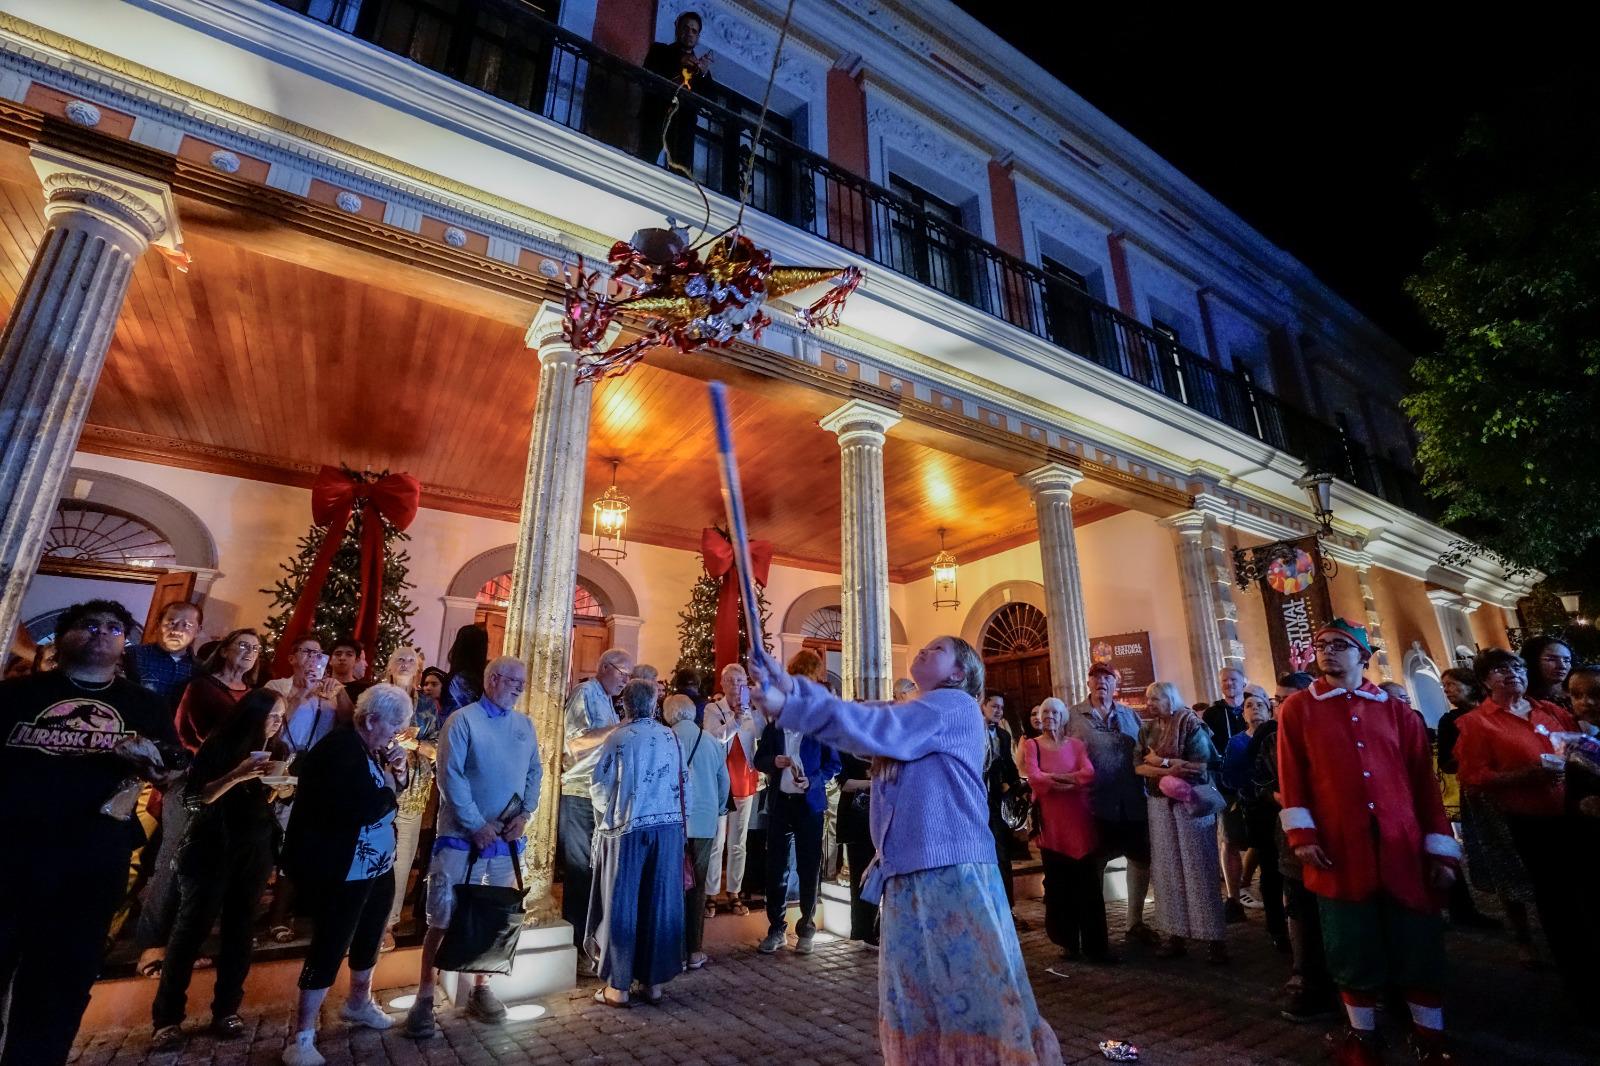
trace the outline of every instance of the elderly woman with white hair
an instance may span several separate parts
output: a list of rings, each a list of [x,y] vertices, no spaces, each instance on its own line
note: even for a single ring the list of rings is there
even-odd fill
[[[779,727],[817,738],[821,743],[874,758],[870,822],[878,857],[866,888],[869,898],[881,897],[879,984],[881,1049],[888,1064],[967,1063],[1056,1066],[1062,1061],[1055,1033],[1039,1015],[1003,889],[992,835],[984,776],[987,737],[977,698],[983,693],[983,664],[976,651],[958,636],[939,637],[916,654],[910,670],[921,695],[906,703],[852,703],[835,698],[822,684],[783,672],[777,661],[757,648],[751,666],[757,701]]]
[[[1103,963],[1111,960],[1100,873],[1095,858],[1097,837],[1088,795],[1095,773],[1083,740],[1066,734],[1067,709],[1060,699],[1049,697],[1041,705],[1041,734],[1024,742],[1022,769],[1041,808],[1040,852],[1044,873],[1044,898],[1046,933],[1068,959],[1086,958],[1090,962]]]
[[[1171,682],[1156,682],[1146,689],[1146,708],[1153,718],[1142,757],[1134,772],[1145,781],[1151,848],[1151,878],[1157,899],[1154,926],[1168,937],[1157,953],[1162,958],[1185,954],[1187,939],[1208,943],[1210,963],[1227,962],[1221,872],[1217,839],[1217,816],[1223,801],[1211,783],[1211,768],[1219,760],[1209,731]]]
[[[592,774],[592,796],[597,813],[592,884],[585,941],[587,953],[599,959],[598,973],[607,983],[595,993],[595,1001],[616,1007],[630,1006],[630,986],[638,981],[651,1004],[661,1002],[664,985],[683,968],[685,819],[693,800],[677,736],[653,716],[658,691],[653,681],[632,680],[621,689],[623,722],[608,734],[600,749]]]
[[[361,694],[350,725],[337,728],[299,759],[297,798],[287,831],[282,865],[295,882],[299,899],[312,915],[312,934],[300,977],[296,1027],[282,1055],[285,1066],[321,1066],[326,1061],[314,1046],[318,1013],[346,955],[351,973],[349,996],[339,1015],[351,1024],[381,1030],[394,1024],[371,997],[371,985],[394,890],[396,794],[407,785],[406,752],[394,739],[413,717],[412,700],[405,690],[390,684],[376,684]]]
[[[411,645],[400,645],[391,654],[381,680],[405,690],[412,700],[414,711],[412,722],[396,736],[396,744],[407,751],[408,786],[397,796],[396,834],[395,889],[383,945],[384,952],[395,948],[393,931],[400,920],[423,826],[423,819],[433,788],[437,743],[442,723],[438,698],[419,691],[419,680],[423,665],[421,649]]]

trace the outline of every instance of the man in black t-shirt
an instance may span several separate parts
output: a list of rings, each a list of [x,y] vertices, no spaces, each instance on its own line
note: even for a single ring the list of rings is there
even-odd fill
[[[70,607],[58,620],[58,670],[0,683],[0,810],[6,814],[11,865],[0,877],[0,1002],[10,991],[0,1066],[52,1066],[66,1061],[100,967],[105,936],[125,889],[130,852],[143,840],[143,830],[132,814],[140,780],[162,781],[179,749],[170,710],[159,697],[116,674],[133,619],[120,603],[97,600]]]

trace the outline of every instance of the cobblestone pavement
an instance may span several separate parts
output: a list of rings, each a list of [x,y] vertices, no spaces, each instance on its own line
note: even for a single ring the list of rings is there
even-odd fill
[[[439,1036],[420,1045],[399,1034],[348,1030],[329,1012],[318,1043],[330,1064],[372,1066],[485,1066],[495,1063],[719,1066],[755,1062],[807,1066],[877,1063],[876,954],[863,946],[819,936],[816,953],[806,958],[788,951],[766,958],[753,949],[765,923],[754,915],[744,919],[722,916],[707,924],[711,965],[671,982],[663,1006],[617,1010],[595,1004],[592,979],[570,994],[541,1001],[543,1016],[492,1028],[446,1013]],[[1040,1008],[1058,1033],[1066,1062],[1103,1062],[1095,1044],[1108,1036],[1135,1042],[1147,1064],[1303,1064],[1324,1062],[1319,1043],[1327,1024],[1291,1024],[1278,1016],[1278,994],[1288,963],[1267,944],[1258,913],[1230,931],[1231,965],[1209,966],[1201,953],[1165,962],[1130,947],[1120,966],[1104,968],[1062,963],[1042,932],[1042,909],[1035,899],[1016,908],[1032,927],[1022,938]],[[1577,1066],[1600,1061],[1600,1041],[1566,1022],[1553,974],[1518,968],[1509,940],[1500,933],[1452,933],[1450,941],[1453,968],[1447,1012],[1457,1041],[1457,1061],[1470,1066]],[[223,1044],[197,1034],[182,1051],[151,1054],[148,1027],[82,1035],[77,1066],[200,1064],[254,1066],[276,1063],[291,1021],[285,1010],[263,1017],[247,1014],[248,1038]],[[1406,1058],[1397,1045],[1387,1053],[1394,1064]],[[381,997],[387,1001],[409,990],[395,989]]]

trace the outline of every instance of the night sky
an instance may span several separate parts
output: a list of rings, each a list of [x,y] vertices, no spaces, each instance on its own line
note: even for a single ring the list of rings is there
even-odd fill
[[[1271,23],[1227,19],[1209,6],[1174,11],[1126,4],[1107,14],[1079,5],[1041,25],[1037,12],[1056,6],[955,0],[958,6],[987,25],[1189,176],[1415,352],[1432,346],[1433,338],[1401,286],[1432,242],[1433,226],[1412,175],[1419,163],[1453,144],[1465,120],[1511,89],[1548,77],[1551,68],[1584,58],[1575,54],[1586,35],[1550,20],[1518,26],[1508,11],[1474,25],[1464,9],[1438,9],[1430,26],[1326,24],[1301,16],[1275,17]],[[1324,6],[1315,10],[1332,20],[1344,12]]]

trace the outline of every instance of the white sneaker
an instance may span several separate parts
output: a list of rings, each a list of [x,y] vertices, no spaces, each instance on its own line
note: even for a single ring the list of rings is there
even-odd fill
[[[284,1066],[325,1066],[326,1060],[318,1051],[315,1045],[315,1031],[307,1031],[296,1034],[286,1046],[282,1054],[281,1060]]]
[[[1240,903],[1244,908],[1252,910],[1264,909],[1264,903],[1255,897],[1247,890],[1241,890],[1238,898]]]
[[[347,1003],[340,1010],[341,1019],[353,1025],[378,1030],[386,1030],[394,1026],[394,1020],[369,998],[355,1007]]]

